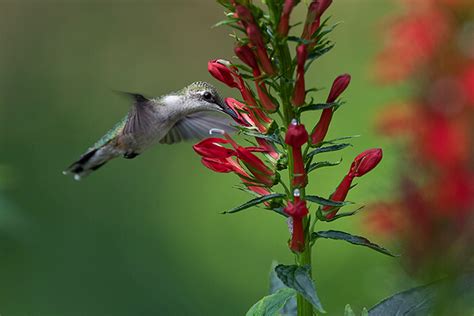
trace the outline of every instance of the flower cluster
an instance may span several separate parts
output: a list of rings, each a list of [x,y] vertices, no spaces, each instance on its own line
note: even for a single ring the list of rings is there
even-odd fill
[[[412,270],[426,271],[441,263],[451,269],[457,269],[473,256],[472,245],[474,238],[474,154],[473,150],[474,134],[472,127],[474,123],[474,28],[474,2],[461,0],[426,0],[406,5],[406,14],[393,20],[388,33],[388,44],[382,52],[377,67],[379,75],[384,82],[397,80],[416,78],[417,91],[411,100],[402,101],[384,109],[377,119],[377,129],[390,136],[403,139],[402,170],[399,180],[398,199],[381,202],[374,206],[377,210],[370,218],[371,227],[401,240]]]
[[[326,198],[306,194],[306,189],[309,179],[309,173],[321,167],[334,166],[339,163],[315,161],[319,154],[341,149],[349,145],[341,142],[344,138],[333,140],[325,140],[334,113],[342,104],[339,99],[350,83],[351,76],[343,73],[335,79],[324,102],[313,103],[315,96],[309,95],[318,89],[308,89],[305,74],[309,66],[320,56],[330,51],[334,45],[326,38],[332,28],[327,26],[327,20],[323,20],[324,14],[331,4],[332,0],[314,0],[310,2],[302,32],[299,36],[291,36],[291,13],[299,1],[294,0],[278,1],[267,1],[268,12],[248,1],[222,0],[221,4],[228,10],[227,18],[223,23],[236,29],[234,51],[241,63],[219,59],[209,60],[208,69],[212,76],[229,87],[237,89],[242,99],[226,98],[225,103],[236,112],[235,125],[240,132],[253,146],[241,146],[236,136],[231,136],[220,130],[212,129],[211,134],[223,136],[208,138],[195,145],[194,149],[201,157],[203,165],[216,172],[237,174],[245,189],[258,197],[228,212],[233,213],[258,204],[287,218],[290,225],[289,248],[296,254],[298,265],[309,265],[311,247],[314,241],[314,225],[318,220],[331,221],[352,213],[336,214],[343,205],[353,179],[362,176],[374,168],[382,159],[382,151],[378,149],[367,150],[356,157],[347,175],[331,196]],[[322,111],[310,133],[301,122],[302,115],[313,111]],[[300,299],[307,311],[313,309],[305,299]],[[320,206],[312,215],[310,203],[316,203]],[[290,41],[296,42],[296,49],[292,55]],[[288,174],[288,178],[282,176],[283,172]]]

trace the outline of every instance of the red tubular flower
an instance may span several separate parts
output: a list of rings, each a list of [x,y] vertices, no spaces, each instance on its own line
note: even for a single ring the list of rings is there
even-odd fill
[[[307,57],[307,49],[306,45],[299,45],[297,48],[297,60],[296,81],[292,99],[293,106],[299,106],[305,103],[305,99],[305,77],[304,79],[305,71],[305,64]]]
[[[255,83],[258,95],[263,108],[268,112],[272,113],[276,111],[278,107],[276,104],[268,94],[265,84],[261,82],[259,78],[261,74],[257,61],[253,52],[251,48],[247,44],[242,46],[236,46],[234,50],[235,54],[247,65],[252,68],[255,79]]]
[[[321,116],[318,122],[314,128],[311,134],[311,142],[314,146],[323,141],[328,131],[329,126],[332,119],[333,112],[333,108],[327,108],[322,111]],[[343,93],[350,83],[351,77],[349,74],[344,74],[337,77],[333,82],[333,84],[327,99],[327,103],[331,103],[337,100],[338,97]]]
[[[234,51],[237,57],[243,62],[250,67],[253,71],[254,76],[260,76],[260,72],[256,57],[255,57],[254,53],[251,48],[247,45],[243,45],[239,46],[235,46]]]
[[[305,39],[310,40],[312,36],[316,31],[320,25],[320,19],[322,15],[332,3],[332,0],[313,0],[309,6],[304,27],[303,32],[301,37]]]
[[[224,83],[230,87],[232,88],[239,87],[239,84],[235,79],[233,72],[225,65],[224,65],[222,60],[216,59],[217,60],[212,60],[208,62],[208,70],[211,74],[214,77],[218,80]]]
[[[358,155],[354,160],[348,173],[343,179],[330,198],[332,201],[341,202],[345,200],[352,184],[353,179],[356,177],[360,177],[364,175],[376,167],[382,158],[382,149],[378,148],[367,150]],[[333,211],[326,215],[326,219],[333,219],[339,209],[329,206],[325,206],[321,209],[324,211]]]
[[[216,138],[212,137],[203,140],[193,146],[194,151],[204,157],[213,158],[217,158],[221,159],[223,158],[227,158],[233,155],[234,151],[230,149],[226,148],[219,144],[227,144],[228,142],[227,140],[220,138]]]
[[[246,27],[246,31],[251,44],[255,46],[257,50],[256,51],[259,63],[266,74],[273,75],[275,71],[274,72],[273,66],[268,56],[266,48],[261,32],[259,28],[256,24],[250,24]]]
[[[348,74],[344,74],[339,76],[334,80],[334,81],[327,99],[327,103],[331,103],[336,101],[339,96],[345,91],[349,84],[352,77]]]
[[[306,143],[308,139],[308,134],[303,124],[299,124],[294,118],[289,126],[285,138],[285,143],[292,147],[293,163],[293,174],[292,185],[295,187],[302,187],[306,186],[307,182],[307,175],[305,170],[303,158],[301,149],[302,145]]]
[[[373,148],[375,149],[370,149],[363,152],[356,157],[353,162],[349,173],[355,177],[359,177],[364,175],[370,171],[378,165],[382,158],[383,154],[382,149],[378,148]]]
[[[285,0],[283,7],[282,14],[279,21],[278,30],[277,30],[280,35],[284,37],[288,35],[289,27],[289,18],[292,10],[296,3],[296,0]]]
[[[232,98],[226,98],[225,101],[228,106],[238,114],[238,118],[234,119],[239,125],[250,127],[254,127],[258,129],[261,133],[265,133],[273,121],[267,116],[263,112],[256,108],[250,108],[244,104]]]
[[[295,189],[294,194],[294,202],[289,201],[287,205],[284,209],[284,212],[289,215],[292,219],[292,238],[290,244],[290,248],[295,252],[303,252],[305,244],[305,240],[303,222],[303,218],[309,214],[308,210],[306,206],[306,201],[300,199],[300,193],[298,189]]]

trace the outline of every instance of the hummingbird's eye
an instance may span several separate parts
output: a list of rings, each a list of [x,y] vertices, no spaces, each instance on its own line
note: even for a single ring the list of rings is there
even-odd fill
[[[213,97],[211,93],[207,91],[205,93],[204,91],[203,98],[208,101],[214,100],[213,99]]]

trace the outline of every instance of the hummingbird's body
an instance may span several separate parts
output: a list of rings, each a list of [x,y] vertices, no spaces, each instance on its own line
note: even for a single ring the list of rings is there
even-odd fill
[[[128,159],[134,158],[148,148],[158,143],[172,144],[183,140],[204,138],[211,128],[218,128],[227,130],[232,129],[230,121],[227,117],[212,115],[216,112],[223,112],[233,116],[237,115],[223,101],[213,86],[203,82],[196,82],[178,92],[155,99],[148,99],[138,94],[129,94],[134,100],[133,106],[126,117],[115,126],[64,172],[66,174],[72,173],[77,181],[102,166],[111,159],[121,156]]]

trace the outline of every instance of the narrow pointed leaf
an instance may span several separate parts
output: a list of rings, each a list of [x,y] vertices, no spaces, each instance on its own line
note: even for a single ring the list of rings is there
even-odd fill
[[[337,105],[337,102],[334,102],[330,103],[321,103],[311,104],[298,108],[298,112],[301,113],[307,111],[320,110],[324,109],[331,108]]]
[[[320,207],[316,212],[318,219],[319,219],[323,221],[330,222],[338,219],[344,217],[352,216],[356,214],[365,207],[363,206],[362,206],[357,209],[353,211],[347,212],[338,213],[333,217],[331,219],[327,219],[325,214],[328,214],[332,212],[334,210],[329,210],[323,214],[323,212]]]
[[[338,202],[340,201],[334,201],[317,196],[313,195],[306,195],[305,198],[308,201],[319,204],[319,205],[337,207],[341,207],[349,204],[353,204],[352,202],[346,201]]]
[[[307,154],[307,157],[311,157],[315,155],[320,153],[336,151],[341,150],[349,146],[353,146],[351,144],[347,143],[343,143],[341,144],[337,144],[329,146],[320,147],[315,149]]]
[[[235,213],[251,207],[267,201],[274,200],[272,199],[280,198],[285,196],[284,194],[276,193],[272,194],[270,194],[253,199],[243,204],[228,211],[222,212],[222,214],[233,213]]]
[[[350,234],[345,232],[333,230],[329,230],[327,231],[321,231],[312,233],[312,240],[319,238],[331,239],[338,240],[342,240],[348,242],[352,244],[363,246],[370,248],[378,252],[385,254],[389,256],[396,257],[391,252],[384,248],[378,245],[371,242],[367,239],[363,237]]]
[[[279,279],[287,286],[295,290],[299,293],[309,302],[321,313],[325,313],[325,312],[317,295],[315,286],[313,281],[310,276],[310,271],[311,267],[307,265],[306,266],[288,265],[280,265],[275,266],[275,271]]]
[[[296,290],[286,287],[280,289],[274,293],[264,297],[261,300],[254,304],[246,314],[246,316],[273,316],[280,315],[279,311],[283,309],[285,305],[290,299],[296,295]]]
[[[471,272],[454,278],[448,278],[423,286],[413,288],[396,294],[383,300],[368,311],[368,316],[401,315],[411,316],[422,315],[442,315],[435,309],[440,306],[440,298],[449,304],[450,315],[470,315],[474,307],[474,273]],[[466,313],[459,312],[459,309],[464,310]],[[450,294],[448,298],[446,296],[447,292]]]
[[[359,135],[352,135],[350,136],[346,136],[333,139],[321,142],[320,144],[333,144],[339,141],[344,140],[355,138],[357,138],[361,136]]]
[[[317,169],[324,167],[335,166],[339,165],[342,161],[342,159],[339,159],[341,160],[335,162],[325,161],[316,162],[311,164],[306,168],[306,172],[308,173]]]

